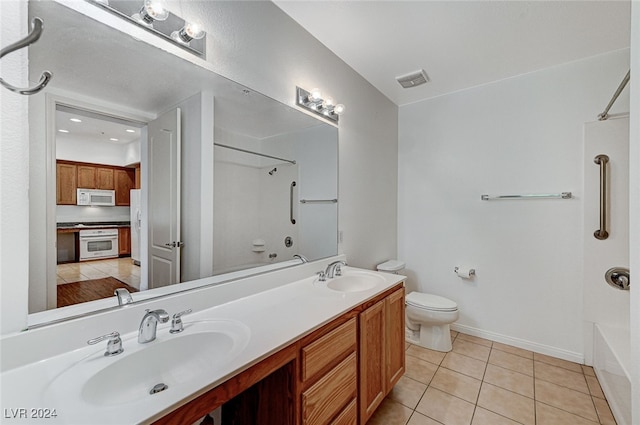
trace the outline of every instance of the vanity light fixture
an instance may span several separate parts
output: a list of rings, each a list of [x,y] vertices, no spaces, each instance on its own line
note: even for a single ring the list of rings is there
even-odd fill
[[[154,21],[165,21],[169,16],[169,12],[165,9],[163,5],[156,0],[145,0],[143,5],[140,9],[138,13],[132,15],[132,18],[144,25],[150,26],[152,27]]]
[[[172,38],[177,41],[184,44],[188,44],[194,39],[198,40],[204,37],[205,33],[201,26],[197,24],[193,23],[187,23],[178,31],[174,31],[171,35]]]
[[[321,90],[315,88],[310,91],[307,91],[299,87],[296,87],[296,105],[297,105],[323,117],[331,120],[337,123],[340,115],[344,112],[345,108],[344,104],[335,104],[334,99],[330,97],[322,98]]]
[[[202,26],[189,22],[168,10],[163,4],[161,0],[139,0],[119,1],[97,0],[85,0],[88,2],[100,7],[149,31],[197,55],[204,57],[206,48],[205,32]]]

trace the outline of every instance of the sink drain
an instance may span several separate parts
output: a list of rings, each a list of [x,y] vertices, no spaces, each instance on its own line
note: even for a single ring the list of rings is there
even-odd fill
[[[160,384],[157,384],[151,389],[149,393],[153,395],[154,394],[161,392],[167,389],[168,387],[167,385],[163,383],[158,383]]]

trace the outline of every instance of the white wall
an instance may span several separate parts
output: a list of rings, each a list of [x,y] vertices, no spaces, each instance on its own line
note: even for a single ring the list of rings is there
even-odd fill
[[[26,319],[28,300],[28,268],[29,252],[28,243],[29,225],[28,192],[29,170],[28,164],[29,154],[29,133],[27,119],[28,103],[26,97],[11,92],[0,87],[1,120],[0,125],[0,213],[0,291],[2,303],[0,310],[0,333],[4,334],[19,329],[26,324]],[[0,5],[0,44],[5,46],[14,40],[15,34],[24,34],[28,32],[26,2],[2,1]],[[0,75],[8,82],[21,87],[27,86],[27,53],[24,49],[4,57],[0,63]]]
[[[100,164],[117,166],[121,167],[140,162],[140,140],[134,141],[123,145],[110,143],[90,144],[76,138],[70,138],[57,136],[55,141],[56,145],[56,159]]]
[[[605,107],[629,67],[629,50],[622,50],[505,80],[402,107],[399,112],[398,203],[399,257],[407,262],[408,287],[442,295],[457,301],[460,311],[458,325],[466,331],[537,351],[577,361],[583,357],[582,310],[582,181],[583,123],[594,119]],[[547,193],[573,191],[575,198],[570,200],[480,201],[481,194]],[[478,273],[474,280],[462,280],[453,273],[454,266],[472,265]],[[625,92],[611,112],[628,111],[628,96]]]

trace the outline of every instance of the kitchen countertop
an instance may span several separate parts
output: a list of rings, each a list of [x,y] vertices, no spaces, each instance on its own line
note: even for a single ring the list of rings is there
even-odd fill
[[[82,223],[74,222],[63,222],[57,223],[57,232],[64,233],[72,233],[87,229],[104,229],[111,228],[130,227],[130,221],[120,221],[118,222],[86,222]]]
[[[147,423],[158,419],[171,411],[224,382],[274,353],[404,280],[405,276],[361,270],[351,267],[343,267],[345,274],[363,272],[383,277],[373,288],[357,292],[342,292],[331,290],[315,276],[310,277],[187,315],[183,317],[185,329],[190,323],[215,320],[235,322],[247,327],[250,334],[247,344],[239,353],[223,361],[211,362],[210,368],[202,370],[186,384],[172,384],[168,390],[136,401],[109,405],[92,403],[83,396],[81,384],[73,384],[74,379],[85,383],[87,376],[69,378],[74,370],[91,367],[91,377],[124,356],[142,351],[154,344],[177,337],[169,333],[170,323],[158,325],[157,341],[147,344],[138,344],[136,331],[122,336],[125,353],[112,357],[103,357],[106,343],[81,348],[37,362],[6,371],[1,377],[3,382],[2,407],[6,409],[27,408],[56,409],[56,417],[47,419],[46,423],[65,424],[98,423],[112,424],[129,423]],[[7,423],[30,423],[23,419],[7,420]],[[31,419],[41,423],[43,419]]]

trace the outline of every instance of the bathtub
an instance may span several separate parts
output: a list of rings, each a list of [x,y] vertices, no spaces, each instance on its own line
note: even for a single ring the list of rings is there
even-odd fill
[[[594,351],[593,366],[597,377],[618,425],[631,425],[631,376],[630,371],[631,363],[629,330],[605,325],[595,324],[594,329]]]

